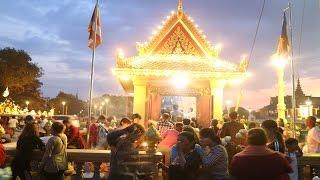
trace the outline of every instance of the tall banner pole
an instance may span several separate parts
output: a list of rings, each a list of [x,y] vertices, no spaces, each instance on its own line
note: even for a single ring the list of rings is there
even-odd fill
[[[87,135],[87,143],[89,143],[90,135],[90,124],[92,117],[92,104],[93,94],[94,76],[94,65],[95,57],[96,41],[97,23],[97,15],[96,13],[94,23],[95,21],[94,30],[94,41],[92,51],[91,69],[90,82],[89,99],[89,118],[87,122],[88,126]],[[97,5],[99,1],[99,0],[97,0],[96,3]]]
[[[296,106],[295,88],[295,75],[294,60],[293,55],[294,57],[293,50],[293,37],[292,20],[292,4],[289,0],[289,16],[290,14],[289,20],[290,34],[290,38],[291,44],[290,42],[291,59],[291,63],[292,87],[292,99],[293,117],[293,133],[295,139],[296,137],[296,123],[297,119]]]

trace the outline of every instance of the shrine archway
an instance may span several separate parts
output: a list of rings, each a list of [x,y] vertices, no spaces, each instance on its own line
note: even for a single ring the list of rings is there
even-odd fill
[[[194,23],[191,17],[186,15],[180,2],[177,11],[172,13],[154,35],[149,42],[141,43],[137,43],[137,47],[138,55],[130,57],[125,57],[123,52],[119,51],[117,55],[116,66],[113,71],[124,89],[128,93],[134,93],[134,98],[133,111],[140,114],[146,120],[153,119],[157,120],[160,116],[160,104],[161,96],[171,95],[178,96],[191,96],[196,97],[197,111],[197,117],[201,125],[205,127],[209,126],[210,118],[216,118],[222,121],[223,109],[223,91],[226,84],[230,82],[240,81],[247,77],[246,73],[248,62],[245,56],[241,58],[239,65],[222,60],[220,56],[221,46],[217,45],[213,46],[206,40],[206,36],[202,33]],[[182,81],[181,77],[188,81],[187,85],[183,88],[174,88],[174,84]]]

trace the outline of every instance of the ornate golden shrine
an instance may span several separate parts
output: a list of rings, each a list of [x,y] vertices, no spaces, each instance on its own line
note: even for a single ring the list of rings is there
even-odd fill
[[[161,95],[197,96],[197,117],[203,126],[208,126],[212,117],[222,120],[223,106],[223,90],[226,83],[243,80],[246,76],[246,71],[248,62],[244,56],[239,65],[233,64],[220,59],[220,45],[212,46],[206,39],[206,37],[193,22],[193,19],[185,14],[182,4],[182,0],[179,0],[177,12],[172,12],[163,23],[163,27],[159,26],[158,31],[153,33],[154,35],[149,42],[141,43],[137,43],[138,55],[126,58],[120,50],[118,53],[116,61],[116,67],[112,70],[126,92],[134,94],[134,112],[140,114],[147,119],[158,119],[160,115],[160,105]],[[179,76],[182,76],[190,81],[185,88],[179,89],[175,88],[172,79]]]

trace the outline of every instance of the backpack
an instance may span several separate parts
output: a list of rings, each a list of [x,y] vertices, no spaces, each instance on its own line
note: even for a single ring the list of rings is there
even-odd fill
[[[98,140],[99,142],[105,144],[103,143],[107,143],[107,138],[108,132],[106,128],[101,125],[99,125],[98,134]]]
[[[63,141],[60,136],[54,136],[49,139],[57,138],[63,144],[61,150],[56,154],[52,154],[48,159],[46,163],[45,161],[44,170],[46,172],[53,173],[58,172],[62,170],[64,170],[63,171],[67,169],[67,158],[66,149],[66,145]]]

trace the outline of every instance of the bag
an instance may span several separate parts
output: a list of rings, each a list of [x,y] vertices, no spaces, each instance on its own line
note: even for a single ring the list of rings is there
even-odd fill
[[[107,144],[107,139],[108,131],[101,125],[99,125],[98,140],[99,141],[98,144]]]
[[[54,136],[49,139],[53,138],[57,138],[60,139],[61,143],[62,143],[62,147],[58,154],[52,154],[48,159],[44,166],[44,170],[45,172],[54,173],[61,171],[65,171],[67,168],[67,161],[66,146],[60,136]]]

